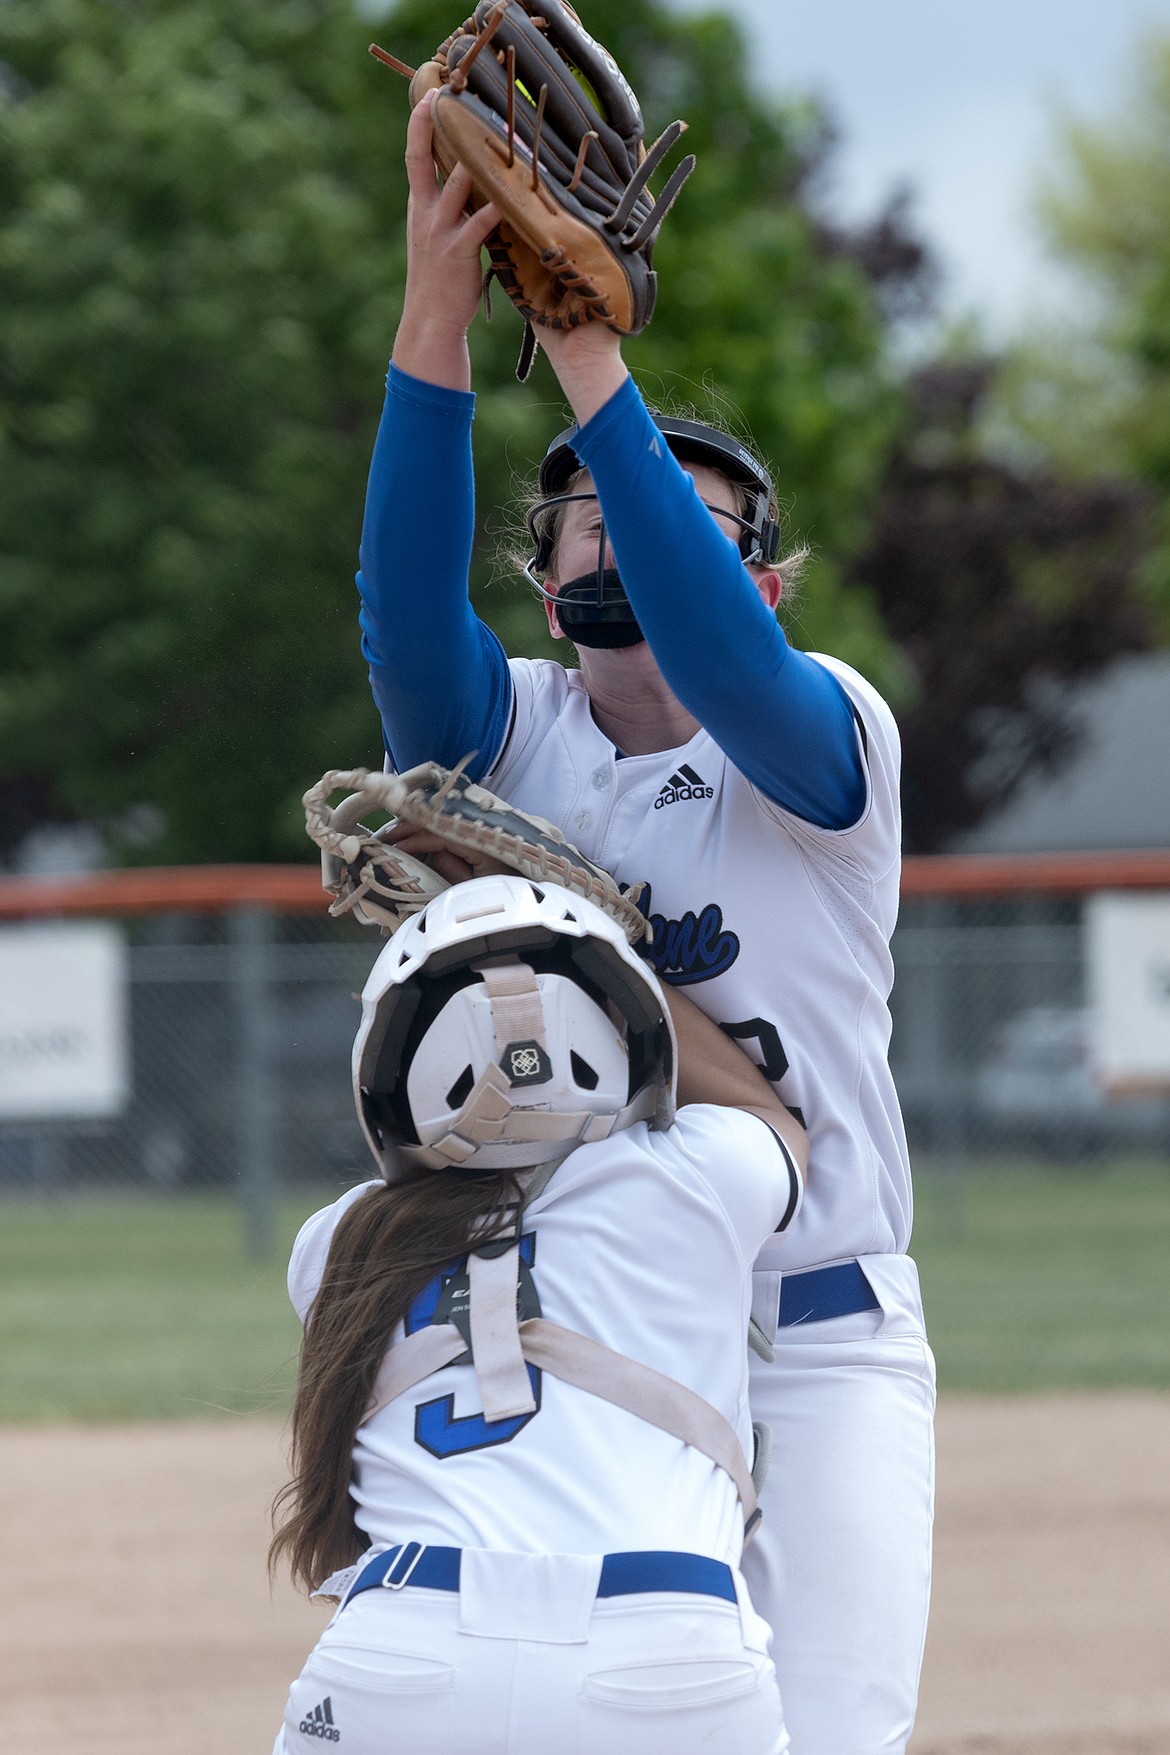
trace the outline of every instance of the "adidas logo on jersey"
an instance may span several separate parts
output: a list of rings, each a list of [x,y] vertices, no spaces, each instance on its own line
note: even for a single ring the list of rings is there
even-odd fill
[[[340,1732],[333,1722],[331,1697],[327,1697],[301,1721],[298,1727],[299,1732],[305,1736],[318,1738],[324,1741],[336,1743],[340,1741]]]
[[[670,804],[691,799],[709,799],[713,797],[713,788],[707,785],[692,767],[684,764],[670,778],[656,798],[654,808],[658,810]]]

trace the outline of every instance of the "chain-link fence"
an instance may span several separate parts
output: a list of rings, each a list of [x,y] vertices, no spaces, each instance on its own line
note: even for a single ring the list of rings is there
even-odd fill
[[[312,1181],[336,1184],[365,1171],[368,1154],[354,1117],[349,1078],[349,1053],[360,1013],[357,997],[383,941],[351,924],[253,906],[225,913],[159,915],[124,920],[129,1086],[122,1112],[102,1119],[13,1120],[0,1125],[0,1189],[56,1192],[118,1188],[185,1192],[238,1189],[248,1214],[250,1239],[256,1251],[266,1244],[273,1198],[283,1188]]]
[[[104,1119],[11,1120],[0,1123],[0,1192],[84,1190],[239,1191],[254,1251],[266,1247],[275,1195],[311,1181],[338,1187],[368,1168],[350,1097],[349,1052],[360,1014],[356,997],[383,941],[345,922],[255,905],[229,911],[122,917],[128,997],[129,1089],[121,1111]],[[897,934],[892,1059],[912,1146],[921,1156],[947,1164],[1011,1155],[1074,1161],[1123,1149],[1170,1152],[1170,1103],[1161,1098],[1110,1100],[1092,1079],[1087,1028],[1082,900],[1022,897],[994,901],[914,900],[906,902]]]
[[[891,1002],[894,1018],[891,1060],[913,1151],[944,1162],[1024,1156],[1076,1162],[1127,1149],[1170,1153],[1170,1101],[1161,1097],[1109,1097],[1094,1076],[1088,1004],[1084,900],[1024,898],[998,901],[919,901],[904,905],[894,944],[896,982]]]

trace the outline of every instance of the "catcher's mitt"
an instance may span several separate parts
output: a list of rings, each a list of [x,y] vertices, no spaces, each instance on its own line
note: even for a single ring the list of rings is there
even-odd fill
[[[536,346],[531,324],[567,329],[588,321],[601,321],[621,334],[636,334],[651,320],[657,283],[651,264],[653,242],[665,216],[696,162],[691,154],[678,165],[655,203],[647,182],[686,126],[673,122],[647,152],[639,101],[609,53],[586,32],[568,0],[481,0],[474,12],[411,77],[411,107],[431,88],[439,92],[432,111],[434,156],[444,177],[461,162],[474,179],[473,207],[494,201],[503,218],[488,240],[490,270],[528,322],[518,375],[526,378]],[[370,52],[405,74],[412,71],[372,44]]]
[[[308,835],[322,850],[322,887],[334,896],[330,914],[353,913],[360,922],[392,931],[449,884],[423,860],[400,851],[386,837],[395,823],[373,832],[359,821],[364,812],[385,811],[396,820],[437,835],[449,850],[465,856],[487,856],[528,879],[555,883],[590,900],[618,922],[633,946],[650,937],[650,925],[637,906],[644,885],[623,891],[609,874],[584,857],[550,822],[514,808],[461,773],[427,762],[403,773],[331,769],[303,797]],[[332,810],[327,801],[336,790],[353,792]]]

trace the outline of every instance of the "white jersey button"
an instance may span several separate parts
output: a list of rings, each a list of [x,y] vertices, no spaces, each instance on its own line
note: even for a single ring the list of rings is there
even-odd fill
[[[573,819],[573,828],[580,832],[587,830],[591,827],[592,819],[590,812],[581,811]]]
[[[592,773],[592,786],[599,791],[605,791],[610,786],[610,775],[608,769],[600,767]]]

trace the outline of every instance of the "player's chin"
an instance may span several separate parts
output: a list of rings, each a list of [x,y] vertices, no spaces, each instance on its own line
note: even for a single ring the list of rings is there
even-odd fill
[[[650,671],[659,674],[657,664],[645,639],[641,638],[633,644],[606,646],[574,643],[574,648],[583,669],[613,665]]]

